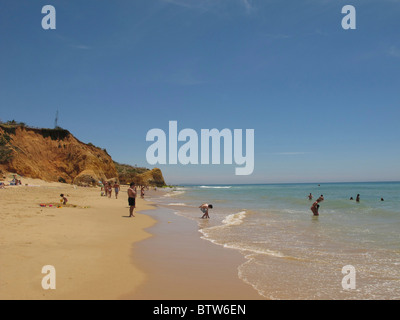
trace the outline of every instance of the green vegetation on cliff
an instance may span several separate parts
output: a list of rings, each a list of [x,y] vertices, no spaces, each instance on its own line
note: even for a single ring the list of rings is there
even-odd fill
[[[6,133],[0,133],[0,163],[5,163],[12,160],[13,157],[12,152],[12,148],[9,143],[10,141],[10,136]]]
[[[118,178],[121,184],[129,184],[130,182],[134,182],[138,185],[147,185],[161,187],[166,185],[161,170],[157,168],[151,170],[147,168],[142,167],[138,167],[125,164],[121,164],[114,161],[115,166],[118,174]]]

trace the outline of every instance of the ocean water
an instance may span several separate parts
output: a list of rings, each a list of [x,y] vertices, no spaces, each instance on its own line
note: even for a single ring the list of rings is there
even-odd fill
[[[201,237],[215,244],[236,250],[243,254],[247,261],[238,267],[238,277],[252,286],[264,297],[270,299],[376,299],[380,300],[400,299],[400,183],[396,182],[386,183],[342,183],[302,184],[194,186],[177,187],[166,193],[160,193],[154,200],[163,206],[171,207],[176,214],[197,221]],[[325,199],[320,205],[319,216],[313,216],[310,209],[311,204],[322,194]],[[210,219],[200,219],[202,212],[197,207],[203,203],[212,204],[214,208],[209,211]],[[346,266],[352,266],[355,272],[351,280],[347,280],[348,274],[341,271]],[[354,286],[350,290],[341,285],[343,281]],[[315,197],[311,202],[308,198],[309,192]],[[357,194],[360,194],[360,203],[354,200]]]

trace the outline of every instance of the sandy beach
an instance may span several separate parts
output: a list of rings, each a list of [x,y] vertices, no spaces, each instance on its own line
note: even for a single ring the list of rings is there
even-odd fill
[[[237,278],[237,267],[243,258],[231,251],[214,245],[200,238],[194,225],[190,224],[172,214],[155,208],[151,202],[138,198],[136,218],[128,218],[127,186],[121,187],[119,199],[100,197],[100,188],[87,188],[58,183],[52,183],[31,179],[23,179],[22,186],[10,186],[0,190],[0,300],[17,300],[49,299],[55,300],[86,299],[90,300],[139,299],[257,299],[257,292]],[[54,266],[56,273],[56,289],[45,290],[42,286],[42,279],[47,275],[42,273],[42,268],[47,265]],[[66,207],[58,208],[61,192],[69,199]],[[178,243],[186,244],[183,248]],[[46,208],[39,205],[46,204]]]
[[[119,199],[100,197],[100,188],[86,188],[57,183],[49,183],[39,180],[23,179],[23,186],[9,187],[0,191],[0,257],[0,299],[117,299],[133,290],[145,280],[146,275],[133,264],[132,250],[135,243],[151,236],[144,230],[156,221],[144,214],[137,213],[135,218],[128,218],[126,187],[121,188]],[[42,269],[46,265],[54,266],[56,271],[56,290],[43,290],[41,283],[43,278]],[[41,207],[40,204],[59,203],[61,193],[65,194],[69,200],[66,207]],[[137,209],[142,211],[152,208],[150,204],[139,199]]]

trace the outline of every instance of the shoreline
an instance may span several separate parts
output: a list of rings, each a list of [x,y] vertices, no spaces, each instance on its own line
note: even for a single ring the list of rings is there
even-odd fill
[[[140,300],[154,299],[159,300],[267,300],[262,296],[249,284],[240,279],[238,273],[238,267],[246,261],[245,257],[237,251],[214,244],[202,238],[196,221],[190,220],[175,214],[171,209],[156,205],[156,209],[146,213],[158,222],[145,230],[154,235],[144,241],[135,243],[134,256],[137,260],[136,265],[148,275],[147,279],[140,285],[130,298]]]
[[[21,186],[8,187],[0,191],[0,271],[0,300],[172,300],[223,299],[247,300],[264,299],[249,285],[238,278],[238,268],[246,259],[239,253],[201,239],[197,223],[176,215],[170,210],[159,206],[151,200],[152,191],[146,193],[146,200],[138,197],[134,218],[128,218],[127,186],[121,186],[118,199],[101,197],[99,188],[76,187],[72,185],[26,178]],[[42,268],[49,265],[55,268],[55,290],[44,290],[42,282],[47,273],[42,273]],[[61,192],[67,195],[68,201],[66,206],[58,207]],[[39,204],[48,204],[44,208]]]

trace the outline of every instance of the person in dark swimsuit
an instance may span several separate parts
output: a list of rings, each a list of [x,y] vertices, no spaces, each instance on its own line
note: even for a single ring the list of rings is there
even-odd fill
[[[128,203],[130,208],[129,209],[129,213],[130,213],[129,217],[135,217],[133,214],[133,213],[135,206],[136,194],[135,183],[132,182],[130,185],[130,187],[128,190]]]
[[[313,213],[314,216],[318,216],[319,214],[319,206],[320,208],[319,202],[321,202],[321,200],[319,199],[317,199],[310,208]]]

